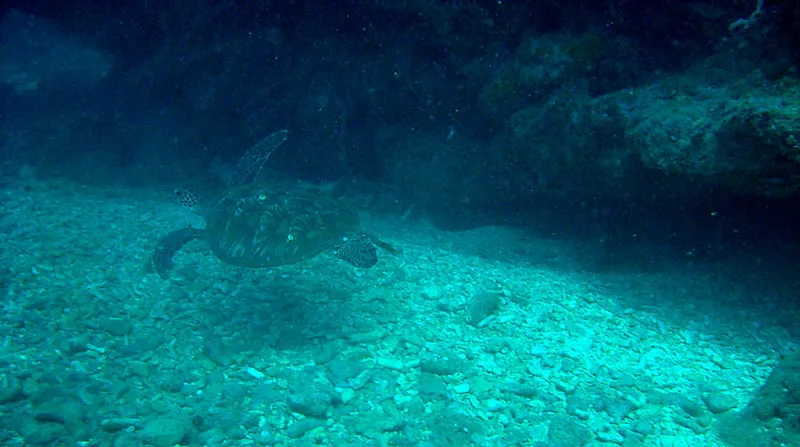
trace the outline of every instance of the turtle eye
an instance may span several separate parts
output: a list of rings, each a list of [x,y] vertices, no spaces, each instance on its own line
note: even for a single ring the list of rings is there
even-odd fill
[[[287,241],[291,241],[290,242],[294,240],[294,236],[292,234],[288,234],[287,237]]]
[[[261,201],[265,201],[267,198],[266,194],[262,193],[260,195],[259,193],[258,199]]]

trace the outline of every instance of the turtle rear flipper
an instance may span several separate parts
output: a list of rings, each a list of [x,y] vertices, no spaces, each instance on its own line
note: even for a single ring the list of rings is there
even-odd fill
[[[341,244],[335,247],[334,255],[340,259],[356,267],[363,268],[372,268],[378,261],[377,248],[380,248],[394,255],[398,255],[399,251],[392,245],[366,232],[361,232],[347,239]]]
[[[160,239],[150,259],[150,268],[162,278],[168,281],[170,272],[174,266],[173,257],[181,248],[191,241],[200,238],[203,234],[203,230],[193,228],[189,227],[173,231]]]
[[[372,268],[378,261],[376,246],[371,241],[369,237],[362,235],[358,235],[348,238],[335,248],[334,255],[338,258],[356,267],[363,268]]]

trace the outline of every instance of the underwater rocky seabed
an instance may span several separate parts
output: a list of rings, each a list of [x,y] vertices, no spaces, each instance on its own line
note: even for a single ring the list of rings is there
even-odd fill
[[[366,216],[366,227],[402,249],[400,257],[384,256],[374,269],[360,271],[325,254],[304,263],[263,272],[221,265],[201,243],[193,243],[176,256],[175,284],[145,273],[144,265],[158,238],[172,229],[201,221],[176,205],[169,191],[90,188],[62,181],[29,181],[7,181],[2,192],[2,319],[0,325],[0,444],[7,446],[333,445],[338,446],[722,446],[715,424],[745,407],[779,362],[779,355],[795,347],[790,337],[799,309],[782,308],[799,286],[771,260],[733,259],[726,263],[698,264],[665,262],[648,270],[597,270],[596,247],[580,242],[537,239],[513,228],[487,227],[459,233],[442,232],[423,222],[392,216]]]

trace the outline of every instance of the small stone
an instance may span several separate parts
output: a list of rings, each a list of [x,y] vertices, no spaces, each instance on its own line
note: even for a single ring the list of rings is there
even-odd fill
[[[507,386],[509,392],[525,398],[533,398],[539,396],[539,391],[536,386],[530,383],[512,383]]]
[[[453,391],[459,394],[462,394],[467,393],[470,391],[470,387],[469,383],[461,383],[454,386],[453,387]]]
[[[257,445],[267,446],[271,446],[276,444],[279,442],[279,438],[273,433],[267,430],[263,430],[254,436],[254,440]]]
[[[424,287],[421,294],[424,299],[429,300],[437,300],[442,297],[443,292],[440,286],[430,284]]]
[[[82,353],[88,350],[89,337],[85,335],[80,336],[71,338],[64,343],[62,347],[62,351],[68,355],[74,355]]]
[[[403,361],[399,359],[395,358],[383,357],[377,357],[377,363],[378,365],[395,371],[399,371],[403,370],[404,366]]]
[[[177,415],[163,415],[146,423],[140,433],[140,437],[143,441],[151,444],[156,447],[171,447],[179,443],[186,437],[188,424],[182,418]]]
[[[349,380],[348,383],[351,388],[355,390],[359,390],[370,383],[372,380],[373,374],[373,370],[368,369],[363,371],[355,377]]]
[[[118,336],[123,336],[128,335],[131,331],[133,327],[132,321],[117,318],[113,318],[109,317],[111,318],[103,319],[99,324],[99,329],[103,330],[111,335]]]
[[[312,386],[311,388],[301,393],[290,396],[287,403],[290,410],[308,417],[321,419],[325,418],[330,408],[332,408],[333,400],[330,394],[316,387]]]
[[[646,420],[641,420],[637,421],[633,428],[633,431],[640,434],[645,436],[650,435],[655,432],[655,427],[652,421],[644,419]]]
[[[22,383],[14,377],[6,376],[4,381],[2,377],[0,380],[0,405],[19,401],[25,397],[22,386]]]
[[[593,436],[592,431],[585,425],[573,419],[564,417],[554,417],[551,421],[548,433],[548,439],[552,445],[571,445],[580,446],[587,445],[591,440]]]
[[[247,438],[248,434],[247,430],[241,426],[236,426],[238,427],[233,427],[226,431],[227,436],[232,439],[239,441]]]
[[[141,424],[138,419],[128,418],[111,418],[103,420],[100,424],[101,428],[106,431],[111,432],[115,432],[128,429],[128,427],[141,428]]]
[[[496,412],[504,410],[507,406],[502,402],[496,399],[493,398],[489,398],[485,403],[485,407],[488,411],[492,412]]]
[[[369,367],[369,362],[353,361],[341,359],[335,359],[327,364],[330,374],[329,379],[335,384],[346,383],[351,379],[355,378]]]
[[[720,414],[731,410],[737,407],[739,403],[736,398],[728,394],[721,392],[715,392],[704,395],[703,398],[704,402],[710,411],[715,414]]]
[[[346,404],[350,402],[355,396],[355,392],[353,389],[347,388],[337,388],[336,390],[339,394],[343,403]]]
[[[497,311],[501,302],[501,296],[499,293],[489,292],[484,292],[473,296],[469,304],[469,317],[468,319],[470,324],[476,326],[482,321]]]
[[[387,335],[387,331],[382,328],[377,328],[369,332],[361,333],[354,333],[349,336],[349,341],[354,344],[365,344],[374,343],[380,340]]]
[[[454,355],[431,354],[426,356],[421,360],[420,365],[421,371],[424,372],[446,376],[455,374],[459,372],[464,372],[466,368],[465,362]]]
[[[248,375],[256,379],[263,379],[266,377],[265,374],[252,367],[248,367],[244,370]]]
[[[680,415],[673,418],[673,421],[677,424],[693,431],[695,434],[700,435],[705,434],[709,429],[709,425],[705,423],[711,421],[711,413],[706,413],[710,418],[702,420],[698,418],[692,418]]]
[[[447,399],[448,391],[447,386],[441,378],[435,375],[427,373],[421,374],[417,384],[417,392],[420,398],[427,402]]]
[[[310,419],[302,419],[288,426],[285,433],[288,436],[292,438],[298,438],[302,436],[308,432],[318,427],[323,426],[324,422],[319,420],[308,418]]]
[[[624,441],[624,437],[619,433],[615,431],[602,431],[597,434],[597,440],[602,442],[606,442],[616,444],[622,444]]]
[[[35,409],[33,416],[34,420],[40,422],[55,423],[63,425],[73,425],[83,420],[86,413],[85,406],[81,403],[75,400],[65,399],[59,399],[49,402]]]
[[[701,417],[705,412],[702,405],[695,401],[688,399],[683,399],[681,403],[681,408],[689,415],[695,418]]]

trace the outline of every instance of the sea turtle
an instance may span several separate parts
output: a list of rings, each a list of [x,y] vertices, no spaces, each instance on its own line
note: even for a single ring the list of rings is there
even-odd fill
[[[357,267],[370,268],[378,262],[376,246],[396,254],[394,247],[362,231],[358,213],[341,201],[327,195],[298,190],[279,190],[252,182],[272,152],[286,140],[287,131],[279,131],[269,136],[250,149],[238,163],[228,187],[220,199],[211,202],[201,211],[206,223],[205,229],[184,228],[173,231],[161,239],[150,259],[150,269],[166,280],[172,268],[174,254],[190,241],[197,239],[205,240],[216,257],[225,263],[248,268],[268,268],[295,263],[312,258],[327,251]],[[185,207],[196,208],[204,201],[195,194],[184,191],[177,191]]]

